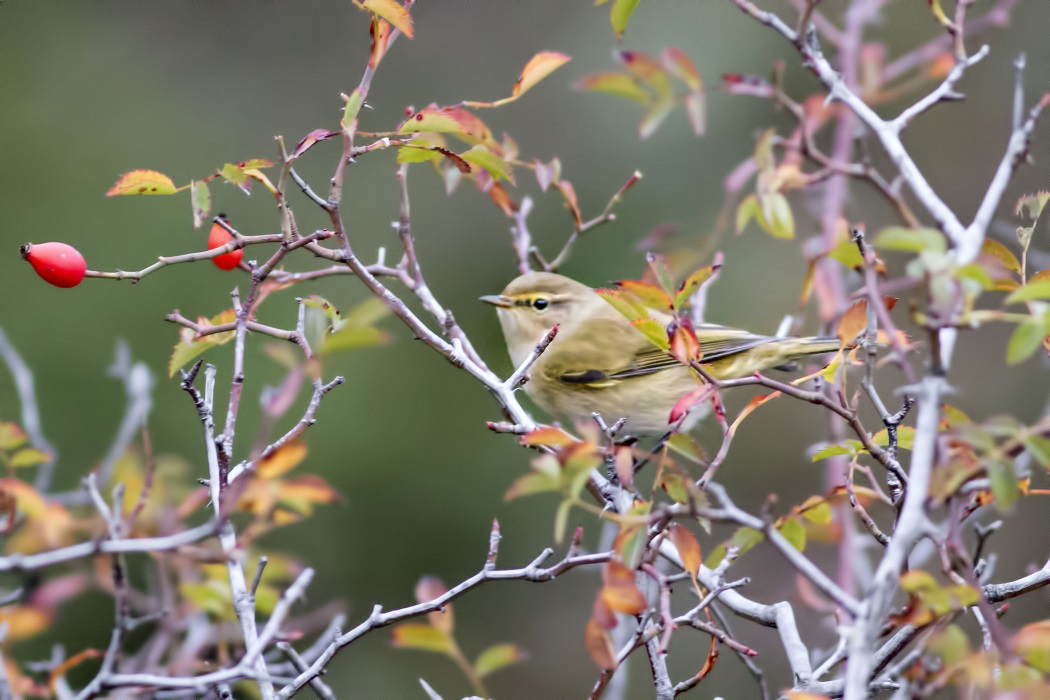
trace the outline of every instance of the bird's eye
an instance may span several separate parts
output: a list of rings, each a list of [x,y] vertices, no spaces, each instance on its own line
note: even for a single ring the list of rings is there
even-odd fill
[[[542,311],[548,308],[550,303],[547,299],[542,298],[538,298],[533,301],[533,307],[538,311]]]

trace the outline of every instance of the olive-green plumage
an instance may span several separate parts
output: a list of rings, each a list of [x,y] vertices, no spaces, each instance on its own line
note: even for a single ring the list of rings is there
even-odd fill
[[[700,383],[695,374],[656,346],[592,289],[572,279],[554,273],[536,272],[517,277],[500,295],[481,298],[496,306],[511,359],[516,366],[523,362],[553,326],[559,325],[559,335],[531,367],[525,390],[544,410],[559,418],[574,421],[590,418],[597,411],[609,423],[627,417],[626,431],[636,434],[660,434],[669,430],[668,419],[675,402]],[[835,351],[840,345],[836,338],[779,338],[755,335],[739,329],[705,323],[695,329],[703,361],[711,375],[721,379],[741,377],[788,364],[804,356]],[[684,428],[692,427],[703,415],[695,410]],[[650,315],[666,323],[671,317],[653,309]]]

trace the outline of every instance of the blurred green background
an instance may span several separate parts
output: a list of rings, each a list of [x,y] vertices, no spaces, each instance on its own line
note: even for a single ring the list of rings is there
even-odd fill
[[[35,3],[22,0],[0,7],[3,103],[0,113],[0,323],[34,369],[47,433],[60,450],[58,485],[72,489],[104,453],[123,408],[122,388],[105,374],[118,337],[159,377],[150,427],[156,452],[182,454],[204,472],[198,418],[166,367],[178,330],[162,318],[175,307],[190,317],[213,315],[229,306],[229,290],[246,280],[204,263],[165,269],[137,285],[90,279],[73,291],[46,286],[16,254],[24,241],[62,240],[80,248],[92,269],[139,269],[161,255],[202,249],[207,229],[192,229],[188,196],[104,198],[118,174],[137,168],[159,169],[181,184],[232,161],[275,156],[274,134],[293,144],[312,129],[337,127],[341,93],[356,87],[369,50],[367,16],[347,2]],[[457,583],[483,565],[491,520],[498,517],[503,530],[502,566],[524,565],[550,543],[555,499],[535,497],[505,504],[502,493],[528,465],[529,454],[483,426],[500,412],[481,386],[387,320],[393,344],[332,356],[324,374],[345,374],[348,383],[327,396],[307,437],[311,452],[303,471],[320,473],[345,495],[346,501],[266,539],[269,547],[294,553],[318,571],[308,602],[345,601],[354,625],[378,602],[389,608],[411,603],[414,582],[427,573]],[[400,39],[379,68],[361,128],[390,130],[412,105],[504,98],[527,59],[542,49],[562,51],[574,59],[515,104],[481,114],[494,132],[511,134],[527,158],[559,156],[589,218],[636,168],[645,176],[617,209],[618,219],[582,239],[564,272],[597,286],[641,274],[644,261],[634,244],[658,223],[676,224],[683,244],[701,246],[721,203],[723,178],[751,152],[758,129],[793,125],[767,101],[709,93],[708,136],[696,139],[679,109],[647,142],[636,137],[641,110],[626,101],[570,89],[582,75],[615,68],[608,10],[583,2],[419,2],[414,41]],[[910,127],[906,140],[933,185],[965,221],[972,215],[1007,141],[1015,54],[1027,51],[1029,94],[1045,90],[1050,76],[1050,3],[1020,2],[1010,27],[983,35],[993,51],[961,84],[968,101],[939,107]],[[596,572],[576,571],[555,582],[489,584],[455,603],[460,642],[469,657],[493,642],[514,640],[531,652],[530,660],[490,678],[490,690],[499,698],[578,697],[589,692],[597,673],[581,642],[598,581]],[[428,283],[497,370],[510,371],[494,314],[475,299],[500,290],[515,274],[506,217],[467,182],[449,198],[429,167],[416,167],[410,178],[414,233]],[[774,58],[787,57],[787,88],[800,99],[817,88],[784,41],[722,1],[641,3],[621,46],[656,54],[669,45],[687,51],[711,89],[725,72],[768,74]],[[823,469],[810,463],[805,449],[827,435],[819,409],[781,401],[763,408],[742,428],[721,477],[742,506],[754,510],[773,492],[785,508],[823,489]],[[805,265],[796,243],[773,240],[753,228],[719,243],[728,263],[711,294],[709,319],[767,333],[794,309]],[[1049,386],[1044,363],[1002,368],[1008,329],[983,329],[980,342],[964,335],[955,372],[956,404],[977,418],[1009,411],[1028,423],[1040,414]],[[416,679],[422,676],[449,699],[469,693],[469,686],[447,658],[389,649],[389,634],[382,630],[344,650],[329,668],[328,683],[362,698],[422,698]],[[370,260],[380,246],[397,251],[394,152],[368,155],[350,169],[344,205],[355,251]],[[834,630],[798,602],[789,569],[766,550],[745,557],[734,571],[756,577],[746,593],[761,601],[794,600],[812,646],[830,645]],[[110,606],[72,603],[44,639],[18,647],[20,658],[39,658],[61,636],[69,653],[108,642]],[[1036,528],[1036,505],[1025,502],[999,537],[999,581],[1016,577],[1047,555],[1046,519]],[[878,36],[893,58],[938,32],[925,3],[889,2]],[[514,196],[538,200],[529,226],[544,251],[555,253],[572,226],[556,192],[540,193],[530,173],[521,170]],[[225,211],[243,233],[277,231],[273,200],[258,185],[251,197],[216,181],[214,211]],[[268,300],[262,320],[293,327],[296,294],[320,293],[344,309],[366,297],[361,284],[341,277]],[[282,375],[253,338],[248,345],[246,399],[239,427],[255,424],[259,391]],[[755,687],[737,660],[726,650],[697,697],[749,697]],[[1007,223],[1015,196],[1049,186],[1050,131],[1042,124],[1034,148],[1038,168],[1021,168],[1000,212]],[[775,634],[740,622],[736,634],[758,649],[773,690],[792,683]],[[685,630],[674,636],[671,677],[684,679],[702,665],[708,638]],[[896,221],[863,186],[854,186],[847,214],[874,230]],[[335,140],[316,146],[298,169],[323,193],[339,150]],[[18,420],[19,408],[8,373],[0,370],[0,420]],[[293,192],[301,229],[325,226],[321,212]],[[648,669],[640,656],[631,665],[631,697],[647,697]],[[805,196],[794,197],[802,238],[817,230]],[[583,513],[574,516],[595,544],[602,526]],[[229,346],[208,355],[228,380]],[[1020,616],[1046,602],[1043,594],[1016,606]],[[824,563],[835,553],[816,544],[810,551]]]

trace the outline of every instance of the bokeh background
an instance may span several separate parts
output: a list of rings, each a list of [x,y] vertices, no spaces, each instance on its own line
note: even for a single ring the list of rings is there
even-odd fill
[[[185,183],[231,161],[275,156],[275,133],[293,144],[311,129],[337,126],[341,93],[356,86],[369,51],[367,16],[347,2],[37,3],[21,0],[0,7],[3,96],[0,115],[0,323],[34,369],[47,433],[60,451],[58,485],[73,488],[105,452],[123,409],[122,388],[105,374],[119,337],[159,378],[149,425],[156,452],[181,454],[204,473],[199,422],[166,367],[178,330],[162,319],[171,309],[208,317],[228,307],[231,286],[246,282],[207,263],[166,269],[137,285],[90,279],[72,292],[44,285],[16,254],[24,241],[63,240],[81,249],[93,269],[139,269],[160,255],[201,249],[207,233],[192,229],[188,196],[107,199],[102,195],[122,171],[151,167]],[[523,565],[550,543],[555,499],[536,497],[505,504],[502,493],[527,467],[529,453],[483,427],[500,412],[482,388],[388,319],[392,344],[331,357],[325,375],[344,374],[348,383],[327,397],[308,436],[310,459],[301,469],[322,474],[345,495],[345,502],[267,538],[272,549],[290,551],[318,570],[309,603],[344,600],[352,623],[366,616],[375,602],[394,607],[412,602],[412,585],[425,573],[456,583],[482,566],[493,517],[503,525],[502,566]],[[721,201],[723,177],[751,152],[759,128],[792,125],[766,101],[710,92],[707,137],[694,138],[680,110],[647,142],[636,137],[640,110],[626,101],[570,89],[581,75],[614,68],[608,10],[587,2],[427,1],[413,9],[417,37],[399,40],[378,71],[361,128],[393,129],[408,106],[503,98],[527,59],[543,48],[566,52],[574,59],[515,104],[482,114],[494,131],[512,134],[526,157],[560,157],[587,216],[593,216],[635,168],[645,176],[617,210],[618,220],[583,238],[564,272],[595,285],[641,274],[645,262],[635,243],[660,223],[675,224],[682,245],[703,246]],[[934,186],[965,220],[971,216],[1007,141],[1015,55],[1027,51],[1029,95],[1048,89],[1050,3],[1024,0],[1009,27],[984,34],[993,51],[961,84],[968,101],[938,107],[909,128],[907,142]],[[469,657],[493,642],[514,640],[531,652],[529,660],[489,679],[499,698],[581,697],[597,676],[581,641],[598,580],[595,572],[576,571],[551,584],[488,584],[455,604],[459,639]],[[510,371],[494,315],[475,299],[500,290],[515,273],[505,216],[467,184],[449,198],[427,167],[416,167],[411,178],[413,229],[428,282],[494,367]],[[800,98],[817,88],[785,42],[723,1],[642,3],[621,46],[657,54],[668,45],[686,50],[711,88],[725,71],[766,75],[776,57],[787,57],[787,89]],[[824,436],[826,421],[817,408],[781,401],[765,407],[743,427],[721,476],[741,505],[754,510],[773,492],[785,507],[823,489],[823,472],[805,450]],[[772,240],[755,228],[718,243],[728,262],[711,295],[710,319],[770,333],[795,306],[805,265],[796,243]],[[1007,329],[984,329],[978,342],[964,338],[957,357],[955,403],[977,419],[1009,411],[1028,423],[1040,414],[1050,383],[1039,360],[1003,369]],[[467,682],[445,657],[391,649],[385,630],[356,643],[332,662],[327,679],[334,688],[372,699],[422,697],[416,679],[422,676],[448,698],[469,694]],[[392,151],[363,158],[351,170],[344,203],[355,249],[368,260],[381,245],[396,251],[397,194]],[[19,658],[40,658],[60,636],[70,653],[108,641],[110,604],[100,596],[65,605],[53,631],[16,649]],[[1000,537],[999,581],[1024,574],[1026,565],[1045,560],[1049,540],[1036,503],[1022,503]],[[878,36],[892,58],[938,33],[925,2],[888,2]],[[529,172],[521,171],[513,194],[538,200],[530,228],[544,250],[554,254],[571,228],[556,192],[541,194]],[[231,186],[214,183],[215,210],[228,213],[242,232],[277,231],[273,200],[259,187],[249,199]],[[766,549],[745,557],[735,569],[756,578],[747,593],[760,600],[796,599],[791,572]],[[1015,195],[1050,186],[1050,131],[1042,124],[1034,148],[1037,167],[1021,169],[999,214],[1010,225]],[[755,686],[726,650],[698,697],[750,697]],[[240,426],[254,425],[258,391],[281,378],[281,369],[249,341],[247,394]],[[738,637],[759,649],[772,689],[791,685],[775,634],[739,622]],[[708,638],[682,631],[672,647],[672,677],[682,679],[702,665]],[[298,170],[324,192],[339,146],[333,141],[315,147]],[[894,222],[887,208],[858,185],[847,212],[873,229]],[[306,287],[345,309],[366,297],[362,286],[345,277]],[[295,305],[289,295],[267,301],[264,319],[286,327],[294,325]],[[17,420],[19,408],[9,375],[0,371],[0,420]],[[293,193],[301,228],[311,230],[327,223],[316,208]],[[647,697],[648,671],[641,656],[631,666],[631,697]],[[816,618],[801,611],[805,635],[816,646],[834,639]],[[801,236],[815,232],[814,215],[796,198]],[[1017,605],[1019,616],[1047,604],[1043,596]],[[229,377],[226,347],[209,355]],[[580,513],[592,544],[601,525]],[[819,561],[833,552],[812,547]]]

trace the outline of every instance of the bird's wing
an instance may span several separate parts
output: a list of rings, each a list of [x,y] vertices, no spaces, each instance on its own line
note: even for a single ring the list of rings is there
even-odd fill
[[[680,362],[655,346],[640,332],[619,319],[598,317],[585,320],[561,343],[554,342],[544,355],[543,371],[550,377],[568,383],[599,388],[612,385],[618,380],[651,374],[668,369],[682,366]],[[745,331],[711,324],[702,324],[696,331],[703,362],[711,362],[769,342],[773,338],[751,334]]]

